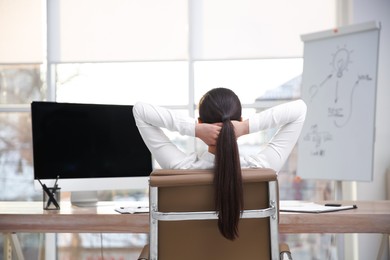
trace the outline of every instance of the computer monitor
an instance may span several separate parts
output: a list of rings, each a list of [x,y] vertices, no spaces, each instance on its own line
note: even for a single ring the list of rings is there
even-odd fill
[[[71,191],[71,200],[74,205],[94,205],[97,201],[97,190],[139,189],[148,187],[148,178],[152,170],[152,159],[151,154],[142,139],[134,120],[131,105],[84,104],[49,102],[31,102],[31,109],[33,150],[34,174],[34,184],[37,189],[42,189],[38,179],[49,187],[54,185],[57,176],[59,176],[58,185],[62,191]]]

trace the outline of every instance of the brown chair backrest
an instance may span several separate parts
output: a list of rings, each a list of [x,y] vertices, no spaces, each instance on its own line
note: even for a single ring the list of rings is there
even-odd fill
[[[225,260],[234,259],[271,259],[271,246],[270,217],[266,218],[241,219],[239,226],[239,238],[233,241],[225,239],[219,232],[216,219],[206,220],[163,221],[150,220],[158,222],[157,233],[157,254],[159,260],[173,260],[177,259],[194,260],[221,259]],[[214,211],[213,199],[214,195],[213,186],[213,172],[209,170],[155,170],[150,177],[150,189],[157,188],[157,202],[151,199],[151,212],[155,206],[158,212],[187,212]],[[275,171],[268,169],[242,169],[242,177],[244,186],[244,210],[264,209],[270,207],[270,194],[269,183],[275,184],[277,180]],[[274,240],[274,243],[278,243],[277,236]],[[152,227],[150,232],[155,232]]]

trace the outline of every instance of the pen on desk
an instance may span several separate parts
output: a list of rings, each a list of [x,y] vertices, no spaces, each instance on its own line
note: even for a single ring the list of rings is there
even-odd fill
[[[57,191],[58,187],[58,185],[59,175],[57,175],[53,188],[52,193],[54,197],[54,195]],[[49,208],[50,204],[51,204],[52,200],[48,200],[47,205],[46,203],[46,208]]]
[[[46,208],[50,205],[51,201],[52,194],[45,184],[44,184],[39,180],[41,179],[37,179],[40,184],[42,187],[44,191],[49,197],[49,199],[46,205]]]
[[[57,177],[53,186],[51,194],[52,193],[53,195],[53,197],[56,192],[57,192],[58,186],[59,175],[57,175]],[[49,208],[50,204],[51,206],[52,200],[53,199],[50,199],[47,201],[46,208]],[[50,189],[49,190],[50,192]]]
[[[326,206],[339,207],[343,205],[336,203],[328,203],[324,205]]]
[[[42,187],[43,189],[43,183],[39,180],[41,179],[37,179],[40,184]]]
[[[54,185],[55,191],[57,189],[58,185],[57,183],[59,179],[59,175],[58,174]]]

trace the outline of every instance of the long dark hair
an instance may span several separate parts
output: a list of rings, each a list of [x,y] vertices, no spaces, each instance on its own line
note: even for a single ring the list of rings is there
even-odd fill
[[[222,122],[223,124],[216,145],[215,164],[214,171],[215,209],[218,214],[218,226],[221,233],[225,238],[232,240],[238,237],[238,225],[243,207],[243,198],[241,170],[238,147],[233,124],[230,120],[241,120],[241,113],[242,109],[240,100],[234,92],[225,88],[215,88],[206,93],[199,102],[199,116],[203,123],[211,123]]]

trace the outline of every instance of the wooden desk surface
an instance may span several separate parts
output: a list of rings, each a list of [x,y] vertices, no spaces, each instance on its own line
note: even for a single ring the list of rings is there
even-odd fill
[[[69,202],[61,202],[60,210],[43,210],[43,206],[42,202],[10,202],[0,202],[0,232],[31,232],[54,233],[123,233],[145,233],[149,232],[149,214],[120,214],[114,211],[115,206],[81,207],[72,206]]]
[[[344,205],[357,205],[358,209],[347,210],[325,213],[288,213],[282,212],[280,215],[280,223],[279,228],[281,233],[375,233],[390,234],[390,200],[384,200],[382,201],[346,201],[340,202]]]
[[[149,232],[149,214],[120,214],[114,211],[114,206],[104,206],[83,208],[71,206],[69,202],[62,202],[60,211],[52,210],[46,211],[42,209],[42,202],[0,202],[0,232],[31,232],[54,233],[92,233],[96,232],[109,233],[145,233]],[[357,209],[327,213],[280,213],[280,222],[279,229],[280,233],[381,233],[390,234],[390,201],[359,201],[357,202],[349,201],[341,203],[350,205],[355,203],[358,207]]]

